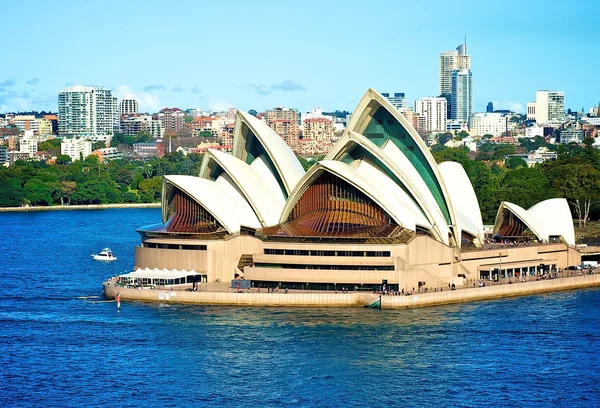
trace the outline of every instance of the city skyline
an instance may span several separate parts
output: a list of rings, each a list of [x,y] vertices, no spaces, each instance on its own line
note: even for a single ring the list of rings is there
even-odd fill
[[[305,5],[287,5],[282,9],[271,1],[249,4],[234,2],[226,10],[215,3],[181,2],[170,6],[179,12],[165,15],[157,2],[128,2],[124,4],[109,1],[81,4],[62,3],[37,7],[37,13],[27,13],[27,24],[16,18],[4,20],[0,33],[8,40],[3,47],[8,62],[0,66],[0,112],[32,110],[57,110],[57,94],[69,85],[106,86],[119,98],[135,97],[142,112],[157,112],[164,107],[224,109],[229,107],[262,110],[282,105],[306,111],[318,106],[326,110],[353,108],[355,94],[365,88],[405,93],[409,107],[415,99],[439,95],[439,55],[461,43],[466,32],[476,78],[474,112],[482,112],[491,100],[496,109],[509,109],[525,113],[527,102],[534,100],[536,91],[542,89],[564,91],[566,108],[586,111],[599,102],[593,64],[580,63],[560,51],[580,48],[591,54],[598,50],[593,27],[564,18],[557,2],[508,2],[491,14],[488,7],[474,2],[463,2],[457,5],[466,24],[447,24],[448,6],[433,0],[425,28],[421,20],[408,17],[419,14],[417,5],[381,2],[376,6],[362,7],[356,2],[349,2],[342,8],[331,2],[319,3],[318,9]],[[23,5],[12,3],[3,8],[5,16],[21,15],[28,11]],[[600,9],[596,2],[584,1],[581,7],[591,14]],[[365,21],[377,21],[375,32],[364,30]],[[72,24],[79,19],[86,24]]]

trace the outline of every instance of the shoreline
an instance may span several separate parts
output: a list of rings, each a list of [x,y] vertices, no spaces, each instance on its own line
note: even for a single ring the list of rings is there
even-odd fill
[[[116,208],[120,209],[133,208],[160,208],[162,203],[158,202],[159,203],[131,203],[109,204],[72,205],[41,206],[17,207],[0,207],[0,212],[26,212],[49,211],[74,210],[88,210],[111,209]]]
[[[380,296],[372,293],[335,293],[325,292],[303,293],[272,293],[194,292],[168,289],[137,289],[111,285],[103,282],[103,295],[108,298],[115,298],[118,292],[122,300],[162,303],[175,303],[222,306],[290,307],[365,307],[378,300]],[[408,296],[381,296],[381,309],[406,309],[491,300],[597,287],[600,287],[600,274],[593,274],[553,279],[486,287],[468,288],[452,291],[421,293]]]

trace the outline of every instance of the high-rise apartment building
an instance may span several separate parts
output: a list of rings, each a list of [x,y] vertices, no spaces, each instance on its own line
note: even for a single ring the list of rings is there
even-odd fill
[[[185,121],[185,112],[178,108],[163,108],[158,114],[158,119],[162,121],[163,125],[164,132],[170,132],[174,133],[178,131],[184,127]]]
[[[139,109],[139,105],[137,100],[133,99],[124,99],[119,102],[119,113],[120,115],[131,114],[137,114]]]
[[[464,43],[458,46],[455,50],[440,53],[439,72],[440,96],[446,98],[447,102],[447,116],[452,117],[452,76],[454,71],[467,69],[470,70],[471,66],[471,60],[466,48],[466,40]]]
[[[468,122],[473,112],[473,99],[472,78],[471,69],[462,69],[452,71],[451,114],[451,119],[460,120]]]
[[[528,119],[534,119],[538,124],[557,123],[562,123],[565,119],[564,91],[552,91],[542,90],[537,92],[536,93],[536,99],[535,103],[528,103]],[[534,114],[530,116],[530,107]]]
[[[298,125],[300,116],[298,110],[282,107],[278,107],[266,111],[265,116],[266,124],[282,137],[287,144],[292,147],[296,146],[299,138],[299,127]]]
[[[446,131],[447,110],[447,102],[445,98],[441,97],[428,97],[426,98],[421,98],[415,101],[415,105],[414,112],[425,118],[425,131],[444,132]]]
[[[85,137],[95,141],[101,140],[109,143],[115,129],[116,119],[118,116],[116,109],[116,98],[113,98],[111,90],[103,87],[93,87],[71,86],[62,90],[58,95],[59,127],[59,135],[62,137]]]
[[[382,93],[381,95],[387,99],[390,103],[398,109],[406,108],[407,106],[407,102],[405,97],[405,93]]]

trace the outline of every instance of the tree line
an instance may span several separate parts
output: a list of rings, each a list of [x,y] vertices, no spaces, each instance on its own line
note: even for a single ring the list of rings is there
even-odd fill
[[[589,218],[597,219],[600,214],[600,153],[593,145],[595,139],[589,138],[580,145],[573,143],[567,145],[547,146],[557,151],[557,160],[544,162],[529,168],[524,160],[511,158],[503,160],[504,155],[516,153],[515,146],[489,143],[483,143],[474,159],[470,157],[468,149],[463,147],[457,148],[437,147],[432,151],[437,162],[448,161],[456,161],[462,165],[470,179],[478,199],[484,223],[489,225],[494,222],[500,203],[505,200],[527,209],[541,201],[552,198],[567,198],[574,217],[578,220],[580,227],[584,227]],[[530,140],[522,139],[521,144],[526,151],[534,146],[539,147],[546,145],[539,140]]]
[[[509,201],[526,209],[543,200],[558,197],[566,197],[574,216],[583,227],[589,218],[597,219],[600,214],[600,152],[592,146],[595,139],[586,139],[582,145],[573,144],[554,146],[546,145],[542,137],[531,140],[522,139],[520,151],[545,146],[557,150],[558,160],[545,162],[529,168],[524,160],[511,158],[505,161],[503,156],[516,153],[516,146],[488,143],[482,144],[476,155],[465,147],[453,148],[437,145],[431,150],[437,162],[456,161],[463,166],[472,184],[478,199],[484,223],[493,224],[500,201]],[[81,161],[61,160],[51,166],[43,162],[19,161],[7,168],[0,168],[0,207],[30,205],[40,206],[80,204],[134,203],[160,202],[162,187],[162,176],[170,174],[198,175],[203,155],[193,154],[185,156],[180,152],[173,152],[159,159],[144,160],[124,159],[102,163],[94,156],[90,156]],[[306,170],[322,157],[316,157],[311,160],[299,159]],[[47,150],[59,148],[49,143]]]
[[[162,176],[169,174],[198,175],[202,156],[197,154],[184,155],[180,152],[173,152],[161,158],[154,158],[147,161],[126,159],[115,160],[105,163],[98,161],[97,157],[92,155],[83,160],[74,162],[64,161],[50,165],[42,161],[16,161],[11,167],[0,167],[0,207],[17,207],[25,205],[41,206],[87,204],[134,203],[160,202],[162,189]]]

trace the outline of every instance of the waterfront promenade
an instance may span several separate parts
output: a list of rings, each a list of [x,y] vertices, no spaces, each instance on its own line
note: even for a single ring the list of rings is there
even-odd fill
[[[369,292],[343,292],[300,291],[258,292],[243,292],[237,293],[233,291],[203,291],[196,292],[172,289],[168,287],[151,289],[129,288],[115,285],[116,277],[104,283],[104,295],[109,298],[114,298],[118,292],[122,300],[127,301],[133,300],[150,302],[237,306],[316,307],[360,307],[367,306],[379,299],[380,295]],[[381,296],[381,309],[405,309],[503,298],[594,287],[600,286],[600,274],[594,273],[560,278],[462,289],[437,292],[417,293],[406,296]]]
[[[135,208],[160,208],[162,203],[120,203],[118,204],[101,204],[79,205],[66,205],[44,206],[34,206],[12,207],[0,207],[0,212],[24,212],[47,211],[72,210],[86,210],[109,209],[113,209],[120,208],[118,209]]]

